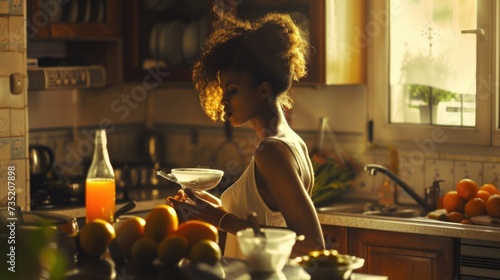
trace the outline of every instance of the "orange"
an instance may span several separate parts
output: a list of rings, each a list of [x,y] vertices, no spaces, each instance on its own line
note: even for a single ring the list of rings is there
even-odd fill
[[[188,251],[198,242],[202,240],[211,240],[218,243],[218,231],[216,227],[209,223],[199,220],[188,220],[180,224],[175,234],[185,237],[188,241]]]
[[[466,178],[459,181],[456,186],[456,190],[459,196],[464,199],[467,200],[471,199],[475,197],[477,192],[478,192],[478,186],[476,182],[470,179]]]
[[[443,199],[444,201],[444,195],[441,195],[438,200],[437,203],[437,209],[444,209]]]
[[[128,218],[124,221],[118,224],[116,230],[116,241],[121,250],[122,254],[128,259],[130,256],[131,248],[135,241],[143,237],[144,233],[144,229],[146,222],[143,218],[137,216]],[[120,220],[124,218],[120,218]]]
[[[462,220],[466,219],[465,215],[463,213],[454,211],[447,214],[447,220],[450,222],[460,223]]]
[[[170,265],[174,265],[178,264],[180,260],[188,255],[188,242],[186,238],[179,235],[173,234],[165,237],[160,243],[158,247],[158,259],[164,264]]]
[[[202,240],[193,245],[189,253],[189,259],[194,263],[205,263],[213,266],[217,264],[221,259],[222,254],[219,245],[215,242],[211,240]]]
[[[488,215],[494,218],[500,218],[500,194],[495,194],[491,195],[486,203],[486,208]]]
[[[141,238],[135,242],[132,246],[131,251],[131,258],[132,262],[136,265],[150,265],[157,257],[157,251],[158,245],[154,240],[147,238]]]
[[[444,196],[443,201],[443,205],[444,209],[446,209],[448,213],[456,211],[457,212],[464,212],[464,209],[466,201],[458,195],[457,191],[448,191]]]
[[[480,198],[473,198],[466,203],[464,210],[466,217],[469,218],[476,216],[486,215],[487,213],[486,208],[486,204],[484,200]]]
[[[145,218],[146,224],[144,228],[144,237],[152,239],[157,243],[160,243],[164,237],[175,232],[179,225],[177,213],[173,207],[165,204],[157,206],[150,211]]]
[[[484,190],[479,190],[476,195],[477,198],[479,198],[483,199],[483,201],[487,202],[491,194],[488,191]]]
[[[485,183],[487,184],[483,184],[479,189],[479,190],[483,190],[489,192],[491,194],[499,194],[499,192],[498,188],[494,185],[490,183]]]
[[[95,257],[99,257],[103,255],[108,249],[108,245],[112,242],[116,235],[115,231],[112,225],[106,221],[102,219],[97,218],[85,224],[81,231],[79,232],[79,236],[78,240],[83,251],[89,255]]]

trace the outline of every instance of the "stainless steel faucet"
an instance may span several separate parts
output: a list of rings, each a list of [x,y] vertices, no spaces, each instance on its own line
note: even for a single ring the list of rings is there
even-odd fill
[[[376,176],[377,172],[381,172],[395,182],[399,186],[415,200],[427,213],[435,209],[425,201],[408,185],[399,177],[384,166],[376,164],[368,164],[364,166],[364,170],[368,172],[370,176]]]

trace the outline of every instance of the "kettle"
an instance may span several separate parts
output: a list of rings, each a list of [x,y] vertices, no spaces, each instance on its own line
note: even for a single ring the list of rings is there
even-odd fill
[[[49,147],[41,145],[30,145],[29,148],[30,175],[30,178],[32,185],[40,185],[44,182],[46,174],[51,170],[52,164],[54,161],[54,155],[52,151]]]

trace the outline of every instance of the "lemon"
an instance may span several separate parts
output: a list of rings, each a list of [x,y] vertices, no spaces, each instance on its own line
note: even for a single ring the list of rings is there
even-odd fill
[[[177,264],[182,258],[187,256],[188,250],[188,242],[186,238],[178,235],[169,235],[164,238],[161,242],[158,247],[158,256],[159,260],[166,264]]]
[[[91,256],[98,257],[102,256],[107,250],[109,245],[116,235],[115,231],[112,225],[106,221],[101,219],[95,219],[85,224],[79,234],[79,241],[81,249],[86,253]]]
[[[133,243],[131,250],[131,260],[137,265],[150,265],[157,257],[157,251],[158,245],[154,240],[147,238],[142,238]]]
[[[205,263],[210,265],[214,265],[221,260],[222,253],[219,244],[211,240],[205,239],[207,240],[203,240],[196,242],[191,249],[189,254],[189,258],[192,262],[197,263]]]
[[[116,241],[122,253],[126,259],[130,259],[131,248],[134,243],[138,240],[144,236],[144,229],[146,222],[143,218],[139,217],[132,217],[119,224],[116,230]]]
[[[146,224],[144,228],[144,236],[154,240],[158,243],[162,241],[164,237],[175,232],[178,227],[178,217],[176,212],[174,208],[165,204],[157,206],[151,210],[145,218]]]

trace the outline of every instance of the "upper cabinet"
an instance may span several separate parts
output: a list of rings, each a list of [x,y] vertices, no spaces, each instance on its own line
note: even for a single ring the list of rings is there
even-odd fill
[[[127,1],[127,5],[123,5],[123,54],[124,80],[129,81],[142,81],[148,77],[153,76],[158,83],[189,83],[191,79],[191,67],[200,49],[200,45],[209,34],[210,22],[213,18],[211,14],[211,7],[212,1],[206,0],[150,0],[144,1],[133,0]]]
[[[154,0],[142,1],[133,0],[129,5],[124,6],[123,46],[124,52],[124,79],[128,81],[140,81],[154,72],[161,82],[172,82],[191,83],[191,64],[199,53],[201,43],[211,31],[211,23],[215,19],[211,9],[213,1],[205,0],[175,1],[158,1]],[[233,12],[239,17],[246,19],[254,19],[268,12],[274,11],[289,13],[299,26],[305,30],[309,37],[311,48],[308,65],[308,76],[302,79],[298,84],[303,85],[361,84],[366,82],[366,50],[362,36],[366,20],[366,0],[317,0],[229,1],[219,0],[218,4],[228,2],[224,8]]]
[[[237,7],[237,15],[242,18],[253,19],[271,11],[289,13],[299,27],[308,33],[311,47],[308,66],[308,76],[302,79],[299,84],[306,85],[326,85],[361,84],[366,82],[366,41],[363,35],[366,23],[367,7],[366,0],[276,0],[270,1],[256,0],[254,1],[242,1],[241,5]]]
[[[27,0],[27,23],[28,57],[32,54],[30,50],[35,49],[40,66],[98,65],[104,66],[107,73],[107,84],[114,84],[122,81],[121,61],[122,47],[122,4],[120,0],[67,0],[63,1],[45,0]],[[47,56],[38,50],[47,50]],[[53,54],[55,49],[59,50],[58,54]]]
[[[47,38],[56,39],[79,39],[86,38],[91,39],[117,37],[121,37],[121,15],[120,0],[68,0],[64,1],[44,0],[28,0],[28,15],[27,32],[28,38],[37,39]]]
[[[212,11],[212,4],[226,5],[223,8],[245,19],[253,19],[272,11],[289,13],[299,26],[308,34],[311,47],[308,64],[308,76],[299,81],[299,85],[360,84],[366,82],[366,52],[363,32],[366,21],[366,0],[274,0],[270,1],[258,0],[251,1],[209,0],[77,0],[56,1],[50,0],[28,0],[28,55],[30,45],[39,42],[64,42],[65,57],[83,59],[85,63],[105,65],[108,75],[109,83],[126,82],[139,82],[153,77],[158,84],[191,83],[191,68],[200,51],[200,46],[210,33],[215,16]]]

